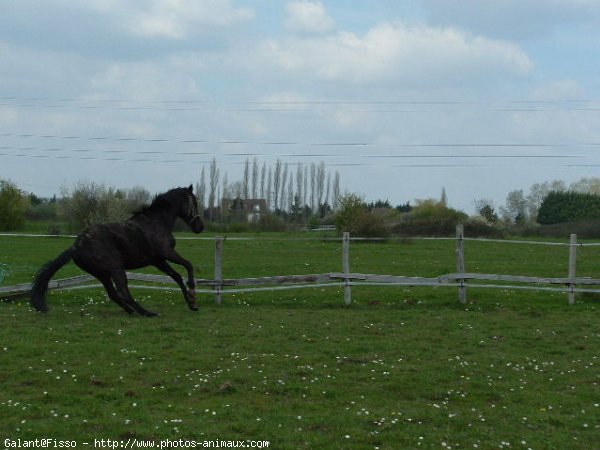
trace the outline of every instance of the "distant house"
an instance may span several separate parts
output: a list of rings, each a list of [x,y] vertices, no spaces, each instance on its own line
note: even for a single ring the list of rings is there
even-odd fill
[[[221,203],[221,210],[223,217],[228,217],[234,220],[241,221],[245,221],[255,223],[259,221],[262,215],[268,212],[267,205],[267,201],[264,199],[243,199],[238,197],[234,199],[230,198],[222,198]]]

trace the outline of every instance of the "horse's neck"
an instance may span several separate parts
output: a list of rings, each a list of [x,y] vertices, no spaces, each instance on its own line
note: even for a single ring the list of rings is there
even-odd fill
[[[173,229],[178,216],[177,213],[178,208],[172,206],[169,210],[161,209],[149,210],[145,214],[153,225],[157,225],[166,230],[167,231],[171,232]]]

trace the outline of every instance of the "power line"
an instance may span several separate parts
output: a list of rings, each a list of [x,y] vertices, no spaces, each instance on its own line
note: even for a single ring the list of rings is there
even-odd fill
[[[557,112],[570,111],[575,112],[600,111],[600,100],[589,99],[545,100],[472,101],[466,100],[309,100],[297,101],[293,100],[257,101],[223,101],[187,99],[183,100],[139,100],[122,98],[118,99],[88,99],[37,97],[17,97],[5,96],[0,98],[0,106],[9,106],[21,108],[33,108],[99,110],[107,109],[129,111],[168,111],[195,112],[212,111],[235,112],[309,112],[316,107],[336,106],[352,107],[356,109],[346,109],[347,112],[366,113],[396,113],[441,112],[451,108],[456,111],[456,107],[476,107],[478,111],[499,112]],[[387,109],[381,109],[382,105]]]
[[[380,104],[455,105],[508,104],[579,104],[600,103],[600,99],[592,99],[576,98],[556,100],[510,99],[497,101],[436,99],[430,100],[389,99],[383,100],[353,99],[292,100],[249,100],[221,101],[210,99],[172,99],[142,100],[130,98],[122,98],[100,99],[41,97],[42,96],[30,97],[1,96],[0,101],[46,102],[75,103],[95,103],[106,104],[123,103],[164,104],[237,104],[282,105],[297,104],[305,105],[322,104]]]
[[[357,158],[387,158],[391,159],[404,158],[506,158],[514,159],[531,158],[581,158],[592,157],[592,155],[554,154],[526,154],[522,153],[500,154],[444,154],[422,153],[368,154],[357,154],[349,155],[345,153],[272,153],[246,152],[218,152],[196,151],[176,151],[168,150],[106,149],[51,147],[44,148],[27,146],[28,147],[0,146],[0,150],[15,151],[32,151],[54,153],[60,152],[83,153],[118,154],[166,155],[193,156],[230,156],[234,157],[243,156],[317,158],[346,158],[350,156]],[[3,153],[7,156],[13,153]],[[50,157],[50,155],[44,155],[43,157]]]
[[[437,155],[427,154],[423,155],[411,154],[409,155],[352,155],[353,158],[362,159],[375,159],[379,162],[329,162],[328,166],[345,167],[443,167],[484,167],[493,164],[469,163],[413,163],[383,162],[384,159],[401,160],[419,159],[462,160],[467,159],[472,160],[483,159],[488,161],[494,159],[506,160],[517,159],[521,160],[526,159],[548,159],[555,160],[562,159],[587,158],[587,155],[524,155],[520,154],[500,155]],[[14,150],[7,152],[0,152],[0,157],[8,157],[59,160],[101,161],[110,162],[162,163],[169,164],[210,164],[211,160],[199,160],[193,161],[181,158],[174,159],[132,158],[126,158],[119,156],[109,156],[89,155],[83,156],[69,154],[65,155],[55,154],[59,152],[88,153],[88,152],[128,154],[145,154],[149,153],[161,155],[175,154],[181,156],[206,156],[205,152],[196,154],[191,152],[180,153],[158,152],[135,152],[117,151],[56,149],[14,148],[3,146],[0,150]],[[349,155],[305,154],[281,154],[275,155],[263,154],[258,156],[305,158],[328,157],[348,159]],[[211,156],[224,156],[229,157],[246,156],[233,153],[213,154]],[[46,151],[50,154],[30,153],[15,153],[15,151]],[[584,166],[570,163],[557,165],[572,167]],[[246,161],[230,161],[229,164],[246,164]],[[293,165],[302,164],[301,162],[289,163]]]
[[[232,146],[238,145],[291,146],[326,147],[382,147],[405,148],[485,148],[557,148],[590,147],[600,146],[599,142],[563,143],[550,143],[504,142],[488,142],[470,143],[466,142],[458,143],[391,143],[387,144],[353,141],[325,142],[273,141],[254,141],[242,139],[199,139],[189,138],[185,139],[163,138],[150,138],[103,136],[61,135],[22,133],[7,133],[0,133],[0,137],[10,137],[28,139],[32,138],[45,139],[99,141],[179,144],[206,144]]]
[[[158,159],[160,160],[139,158],[134,159],[116,158],[86,157],[67,156],[45,155],[10,154],[4,153],[0,153],[0,157],[11,157],[41,159],[72,160],[97,161],[110,162],[130,162],[176,164],[188,164],[191,162],[182,160],[170,159]],[[469,164],[465,163],[459,164],[423,163],[419,164],[409,163],[356,163],[346,162],[336,163],[327,163],[331,167],[412,167],[416,168],[420,167],[424,168],[428,167],[432,168],[437,167],[453,167],[457,168],[472,167],[498,167],[494,164]],[[194,161],[194,163],[201,164],[211,164],[210,160],[204,161]],[[234,161],[229,164],[245,165],[245,161]],[[559,166],[570,167],[577,167],[579,166],[562,164]],[[286,163],[292,165],[298,165],[303,163],[296,162]],[[580,165],[586,167],[589,165]]]

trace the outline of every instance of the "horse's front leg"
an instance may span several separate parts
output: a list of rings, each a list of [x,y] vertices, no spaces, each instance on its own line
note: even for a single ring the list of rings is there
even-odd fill
[[[185,284],[181,275],[170,266],[167,261],[162,261],[154,265],[160,270],[171,277],[179,286],[188,305],[190,309],[194,310],[198,310],[198,306],[196,302],[195,293],[192,289],[187,289]]]
[[[175,250],[171,250],[166,256],[166,259],[171,262],[184,266],[186,268],[188,276],[187,284],[188,288],[187,293],[184,293],[186,300],[190,306],[191,309],[195,309],[191,306],[193,305],[197,309],[195,289],[196,284],[195,282],[194,271],[191,262],[179,255]]]

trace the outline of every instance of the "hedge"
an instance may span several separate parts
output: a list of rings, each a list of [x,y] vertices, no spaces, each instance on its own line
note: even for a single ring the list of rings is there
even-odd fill
[[[545,225],[568,222],[576,222],[586,220],[600,219],[600,196],[592,194],[568,191],[562,192],[550,192],[543,201],[539,209],[537,219],[538,223]]]

